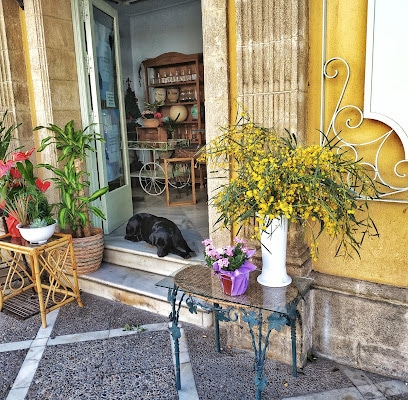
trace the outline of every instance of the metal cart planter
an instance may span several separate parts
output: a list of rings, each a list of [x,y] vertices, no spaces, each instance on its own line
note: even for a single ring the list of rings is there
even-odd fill
[[[134,177],[138,177],[140,185],[145,192],[150,195],[159,195],[163,193],[165,189],[166,178],[164,169],[162,165],[165,158],[173,158],[175,150],[189,146],[189,139],[175,139],[164,142],[150,141],[129,141],[128,146],[129,150],[140,151],[145,151],[150,153],[149,162],[144,162],[137,175],[133,174]],[[190,166],[187,162],[186,164],[175,164],[175,166],[168,175],[168,184],[175,188],[181,188],[189,183],[191,174]]]

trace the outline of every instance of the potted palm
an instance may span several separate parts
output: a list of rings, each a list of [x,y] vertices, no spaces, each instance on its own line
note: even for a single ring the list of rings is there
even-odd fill
[[[90,130],[94,124],[89,125],[83,129],[75,130],[73,119],[62,128],[53,124],[46,127],[38,126],[34,130],[47,129],[54,135],[44,138],[38,151],[43,151],[47,146],[52,145],[60,152],[57,161],[59,165],[39,164],[54,173],[53,181],[60,192],[60,201],[56,205],[58,212],[57,216],[60,227],[63,231],[72,234],[78,274],[92,272],[99,268],[102,262],[104,246],[102,229],[90,226],[90,212],[100,218],[105,219],[104,213],[97,207],[92,205],[93,201],[99,198],[108,191],[108,187],[101,188],[92,193],[87,193],[90,183],[87,177],[89,173],[85,172],[85,164],[88,153],[96,151],[92,144],[96,141],[104,142],[103,136]]]

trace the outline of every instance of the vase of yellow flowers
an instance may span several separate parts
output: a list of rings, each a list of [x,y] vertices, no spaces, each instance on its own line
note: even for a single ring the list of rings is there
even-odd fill
[[[288,132],[282,137],[272,130],[253,123],[245,111],[236,124],[222,128],[222,133],[207,145],[203,155],[212,170],[218,173],[234,171],[228,183],[218,188],[209,203],[219,212],[218,223],[229,229],[254,222],[255,231],[262,240],[262,272],[257,282],[267,286],[283,286],[290,283],[290,278],[276,271],[278,258],[285,265],[286,255],[286,233],[281,234],[281,228],[287,223],[297,223],[307,230],[311,255],[314,260],[318,257],[318,238],[324,232],[334,239],[338,241],[336,255],[350,256],[354,252],[358,252],[365,237],[379,235],[369,212],[369,199],[377,198],[379,193],[375,183],[364,166],[349,149],[340,147],[337,142],[322,135],[322,143],[305,146],[298,143],[295,135]],[[272,239],[278,235],[281,244],[270,248],[263,243],[266,238]],[[273,278],[280,274],[279,283]],[[280,250],[284,253],[277,255]]]

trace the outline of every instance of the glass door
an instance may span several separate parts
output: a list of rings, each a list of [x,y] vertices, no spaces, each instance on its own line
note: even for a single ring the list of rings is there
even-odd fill
[[[94,130],[104,136],[105,143],[95,142],[97,150],[95,155],[91,154],[87,167],[90,174],[91,191],[100,187],[109,186],[109,191],[101,200],[101,206],[107,217],[103,224],[104,232],[109,233],[128,220],[133,213],[127,144],[127,140],[120,58],[120,50],[117,11],[101,0],[82,0],[79,5],[77,0],[71,0],[73,10],[77,57],[80,82],[81,109],[83,117],[83,124],[95,123]]]

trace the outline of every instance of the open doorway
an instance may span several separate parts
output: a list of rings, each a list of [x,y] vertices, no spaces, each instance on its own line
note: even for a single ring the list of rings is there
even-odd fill
[[[144,111],[144,103],[146,99],[146,90],[144,72],[142,65],[144,60],[156,57],[163,53],[174,52],[185,54],[203,53],[203,46],[201,16],[201,0],[182,1],[178,0],[155,0],[135,1],[105,0],[118,11],[121,48],[122,72],[124,92],[129,88],[133,91],[137,100],[137,105],[140,111]],[[208,224],[207,189],[205,182],[196,182],[196,195],[197,201],[196,205],[167,206],[166,201],[166,194],[164,190],[160,195],[150,194],[143,189],[143,184],[139,178],[139,171],[145,163],[143,153],[130,150],[129,155],[133,206],[134,212],[148,212],[174,220],[193,227],[204,238],[209,237]],[[183,200],[188,199],[189,193],[188,188],[176,188],[173,192],[174,196],[178,196]],[[132,141],[135,137],[135,129],[131,124],[128,130],[128,140]],[[136,123],[141,125],[141,121],[136,119]]]

